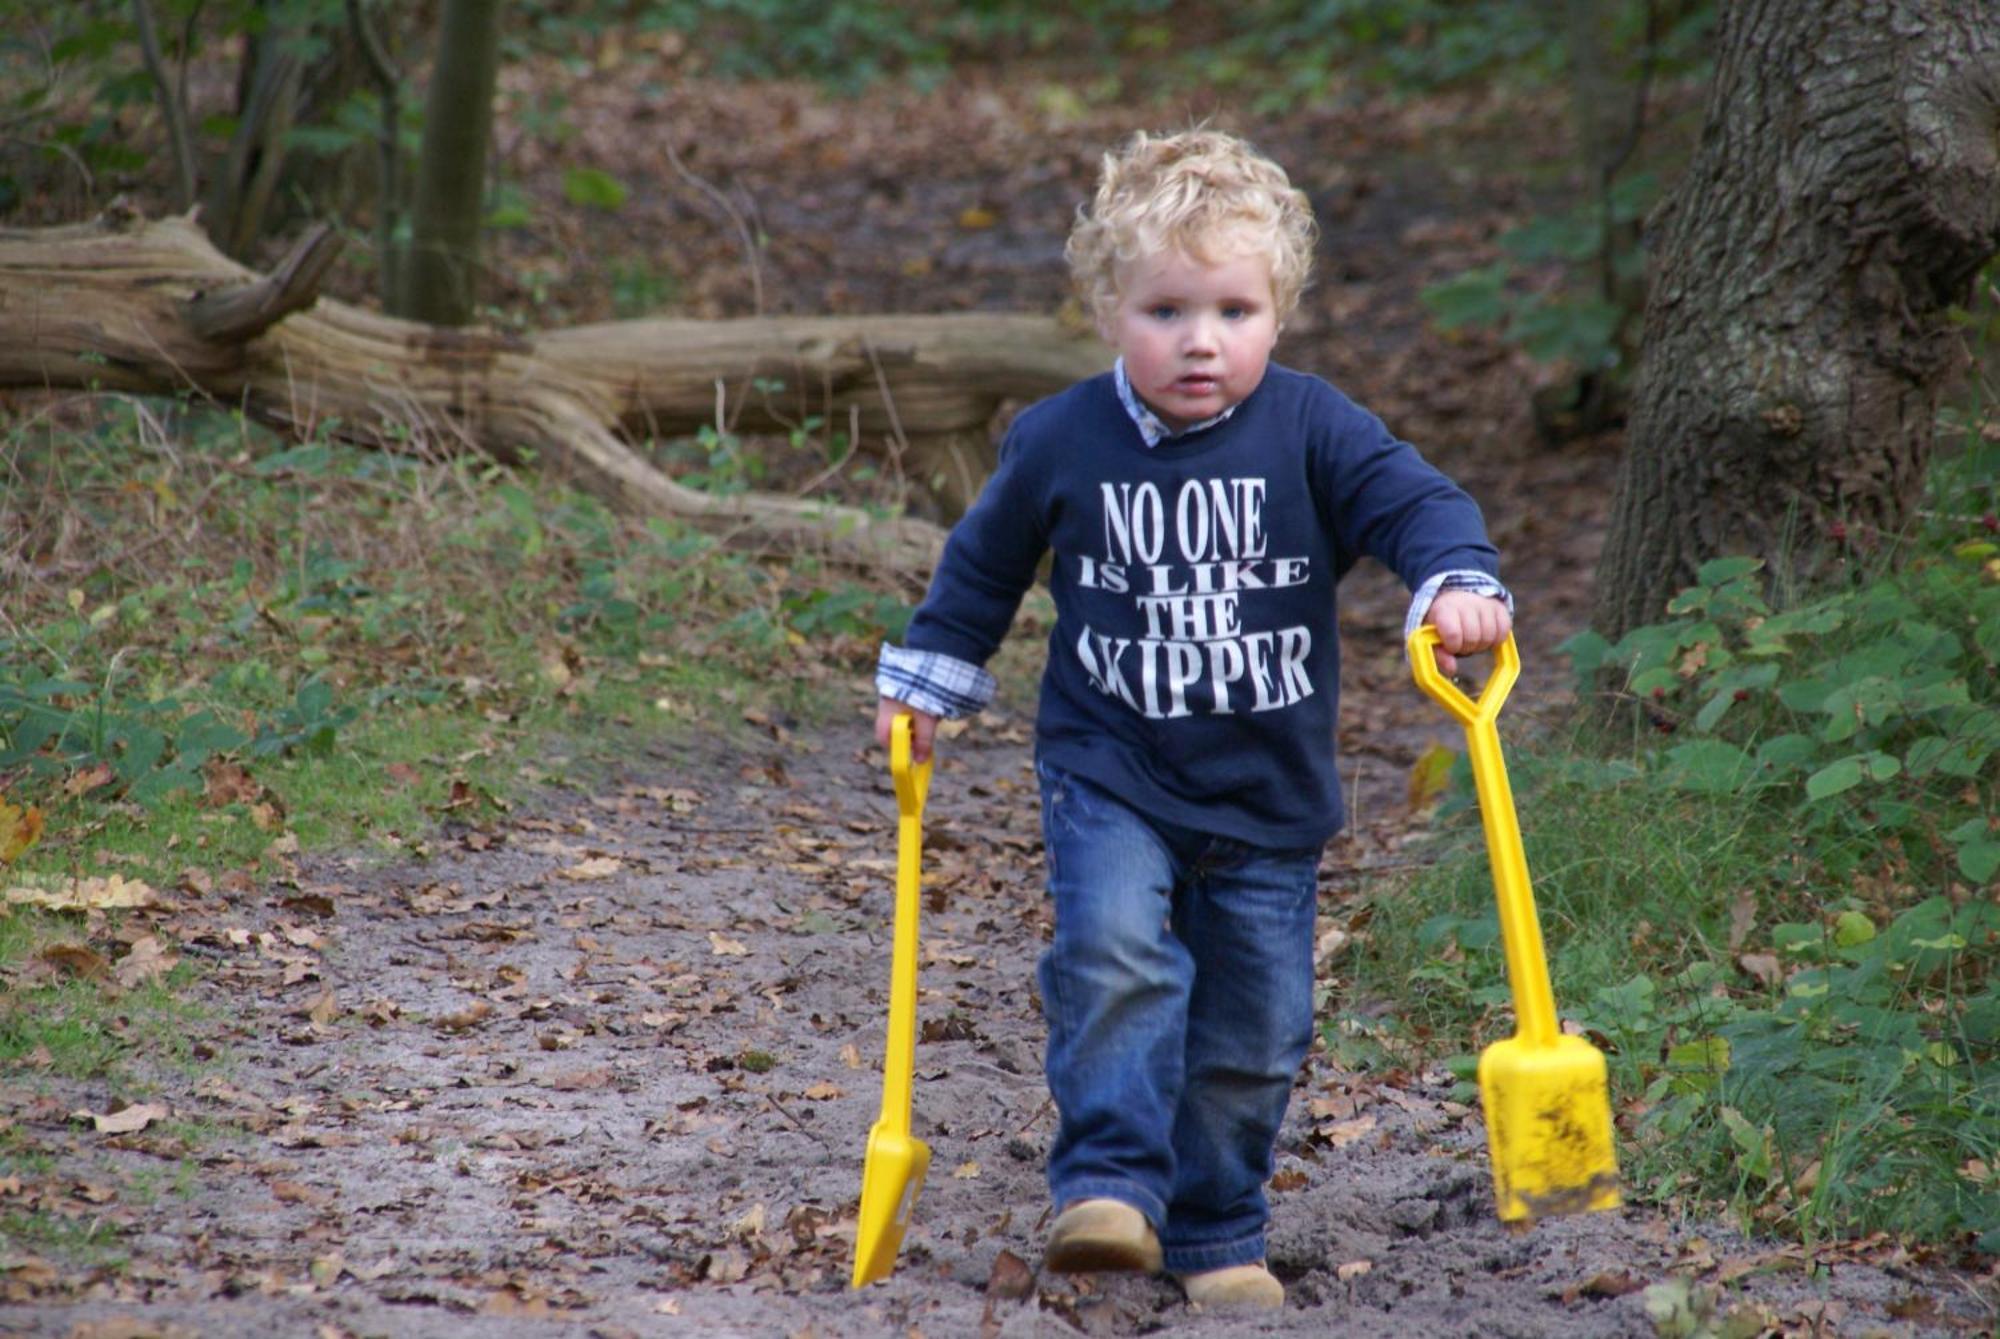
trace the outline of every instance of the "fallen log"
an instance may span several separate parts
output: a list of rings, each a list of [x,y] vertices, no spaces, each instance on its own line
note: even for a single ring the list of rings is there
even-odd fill
[[[1052,318],[1023,315],[788,317],[720,321],[640,320],[587,325],[530,335],[425,326],[318,296],[318,286],[339,245],[331,231],[314,229],[266,276],[222,256],[188,216],[151,220],[113,213],[85,225],[0,231],[0,386],[207,396],[301,440],[322,432],[379,450],[479,451],[499,460],[561,470],[623,513],[683,520],[750,546],[812,551],[835,561],[922,570],[934,560],[943,534],[936,523],[910,516],[884,520],[856,508],[769,493],[712,494],[675,482],[629,443],[691,435],[707,423],[744,433],[783,432],[815,414],[832,430],[858,429],[857,448],[897,454],[907,474],[934,490],[947,517],[963,508],[990,469],[987,428],[1003,401],[1040,397],[1108,363],[1096,339],[1065,330]]]

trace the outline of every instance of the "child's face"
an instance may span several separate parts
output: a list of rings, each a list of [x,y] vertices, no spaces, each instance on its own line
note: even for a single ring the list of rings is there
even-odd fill
[[[1247,397],[1262,380],[1279,330],[1268,258],[1247,253],[1211,263],[1171,248],[1120,267],[1117,303],[1099,327],[1124,360],[1135,393],[1169,426],[1178,429],[1211,418]]]

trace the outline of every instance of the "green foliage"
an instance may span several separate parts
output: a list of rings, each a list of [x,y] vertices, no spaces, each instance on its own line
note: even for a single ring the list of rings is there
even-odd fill
[[[464,751],[494,722],[538,713],[563,723],[596,697],[633,696],[648,711],[654,699],[621,687],[641,676],[702,682],[785,677],[795,666],[862,658],[909,617],[903,595],[831,575],[805,559],[767,567],[722,550],[713,538],[661,521],[631,527],[592,499],[465,460],[426,465],[321,439],[283,446],[228,413],[173,409],[163,424],[147,409],[107,400],[105,416],[0,442],[22,507],[13,537],[29,553],[70,533],[120,536],[126,543],[58,564],[60,582],[19,582],[0,621],[0,795],[49,809],[49,834],[24,862],[62,869],[80,828],[138,843],[169,840],[199,815],[206,772],[221,761],[252,769],[261,783],[313,798],[284,808],[332,837],[346,827],[317,815],[370,814],[406,828],[415,812],[382,808],[381,765]],[[728,492],[763,478],[763,461],[741,439],[711,431],[687,444],[699,484]],[[810,418],[794,429],[796,455],[835,468],[847,460],[847,443]],[[168,457],[150,447],[165,434],[176,440]]]
[[[1491,327],[1541,362],[1561,362],[1583,371],[1616,371],[1625,359],[1623,327],[1635,315],[1606,300],[1596,269],[1607,229],[1606,208],[1594,200],[1563,213],[1538,217],[1498,237],[1502,260],[1467,271],[1424,289],[1420,297],[1441,328]],[[1612,227],[1636,223],[1658,195],[1656,179],[1641,174],[1619,180],[1610,193],[1608,211]],[[1619,250],[1612,262],[1621,283],[1639,279],[1644,259],[1637,250]],[[1562,281],[1552,288],[1533,282],[1553,261],[1565,267]]]
[[[2000,1204],[1990,1170],[2000,1163],[2000,801],[2000,570],[1984,519],[1996,461],[1985,447],[1938,468],[1933,528],[1910,542],[1901,567],[1863,573],[1850,586],[1776,604],[1756,559],[1716,559],[1670,606],[1670,618],[1611,643],[1586,632],[1568,645],[1583,691],[1613,675],[1631,731],[1509,750],[1559,1001],[1610,1054],[1628,1184],[1643,1195],[1727,1200],[1760,1223],[1808,1238],[1882,1229],[1930,1240],[1971,1239],[2000,1252]],[[1378,901],[1370,979],[1424,983],[1412,1028],[1493,1041],[1510,1003],[1481,843],[1461,827],[1452,856],[1412,888]]]
[[[640,19],[642,30],[684,33],[717,75],[738,78],[804,77],[849,91],[894,76],[925,84],[940,81],[955,62],[975,55],[993,58],[1007,53],[1111,49],[1171,11],[1171,0],[1089,0],[1057,10],[1025,0],[992,0],[977,4],[926,5],[908,0],[868,0],[829,6],[798,5],[782,0],[663,0],[647,7]]]

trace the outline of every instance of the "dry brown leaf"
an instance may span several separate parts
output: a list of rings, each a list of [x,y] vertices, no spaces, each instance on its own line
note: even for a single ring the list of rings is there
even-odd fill
[[[81,1109],[70,1113],[73,1120],[90,1120],[97,1133],[118,1134],[140,1131],[154,1121],[166,1119],[171,1113],[170,1108],[164,1104],[147,1103],[129,1105],[115,1112],[100,1114]]]
[[[9,863],[16,859],[38,840],[43,830],[43,815],[39,807],[33,805],[17,806],[0,798],[0,864]]]
[[[1327,1122],[1317,1127],[1317,1135],[1332,1147],[1341,1148],[1363,1139],[1375,1129],[1377,1122],[1374,1116],[1365,1114],[1352,1119]]]
[[[26,884],[7,888],[0,896],[10,903],[35,905],[56,910],[74,910],[151,907],[157,904],[157,891],[143,881],[126,879],[116,874],[102,877],[71,878],[52,888]]]
[[[863,1068],[864,1062],[857,1046],[851,1043],[842,1046],[839,1055],[841,1062],[849,1069],[858,1070]]]
[[[725,956],[747,956],[750,950],[741,941],[729,938],[716,931],[710,931],[708,936],[714,955]]]
[[[809,1086],[802,1092],[806,1098],[816,1101],[834,1100],[844,1095],[843,1090],[831,1082],[822,1080]]]
[[[155,936],[148,934],[133,942],[127,955],[117,963],[115,971],[116,980],[124,988],[131,989],[163,975],[172,969],[179,961],[177,956],[168,952]]]
[[[1783,969],[1776,956],[1771,954],[1746,953],[1738,956],[1737,963],[1744,971],[1766,986],[1774,986],[1783,980]]]
[[[206,802],[212,807],[220,807],[239,802],[247,804],[254,802],[262,795],[263,789],[240,764],[220,759],[211,759],[204,768]]]
[[[987,1297],[1005,1300],[1020,1300],[1031,1294],[1034,1284],[1034,1273],[1019,1256],[1004,1247],[995,1258],[985,1289]]]
[[[614,876],[624,868],[623,862],[614,857],[600,856],[586,859],[573,866],[556,871],[557,877],[576,882],[600,880]]]
[[[42,958],[72,976],[89,979],[107,977],[110,965],[103,956],[85,945],[76,943],[54,943],[46,946],[39,952]]]
[[[476,1000],[465,1009],[456,1013],[443,1016],[438,1019],[438,1025],[450,1031],[462,1031],[478,1025],[492,1014],[493,1006],[485,1000]]]
[[[1372,1269],[1372,1262],[1367,1259],[1352,1261],[1339,1265],[1336,1270],[1336,1276],[1340,1281],[1347,1282],[1370,1273]]]
[[[969,1180],[980,1179],[982,1172],[981,1166],[977,1160],[968,1160],[954,1169],[952,1178],[958,1180]]]

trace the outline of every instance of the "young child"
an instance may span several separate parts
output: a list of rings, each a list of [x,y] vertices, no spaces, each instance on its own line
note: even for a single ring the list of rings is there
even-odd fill
[[[1505,639],[1511,611],[1477,507],[1464,493],[1329,384],[1268,361],[1308,274],[1315,228],[1308,203],[1277,165],[1229,134],[1199,130],[1158,138],[1142,133],[1104,160],[1098,191],[1067,243],[1072,274],[1118,358],[1114,368],[1020,412],[1006,437],[997,471],[954,531],[903,647],[882,648],[877,739],[899,713],[913,716],[913,754],[928,757],[938,718],[976,714],[995,692],[984,663],[998,646],[1047,549],[1056,614],[1037,715],[1036,760],[1055,935],[1037,973],[1050,1033],[1045,1067],[1060,1119],[1047,1173],[1057,1207],[1044,1259],[1051,1271],[1169,1270],[1198,1304],[1281,1307],[1284,1288],[1265,1266],[1266,1182],[1292,1081],[1312,1038],[1316,870],[1323,845],[1344,820],[1334,754],[1338,667],[1334,584],[1365,553],[1385,563],[1417,593],[1408,618],[1437,625],[1441,666]]]

